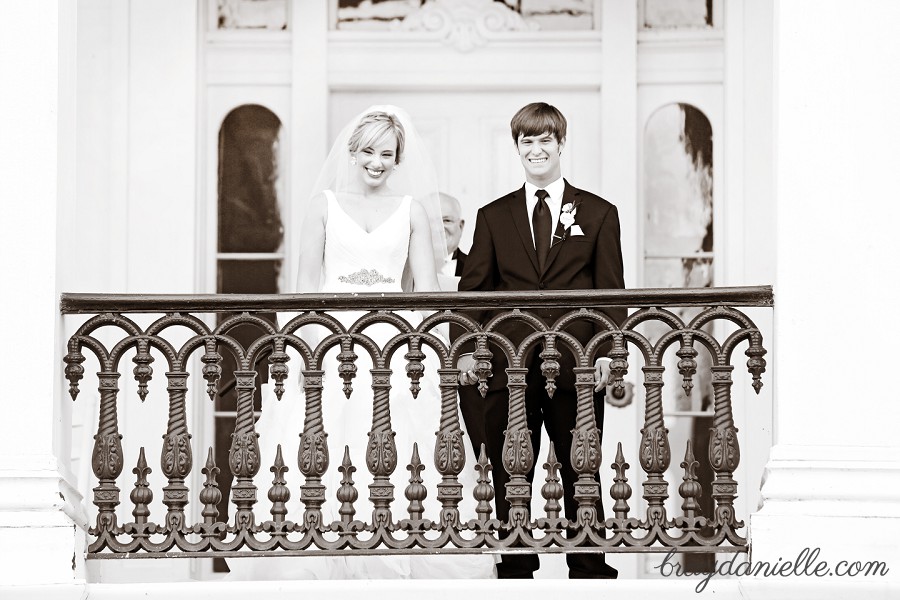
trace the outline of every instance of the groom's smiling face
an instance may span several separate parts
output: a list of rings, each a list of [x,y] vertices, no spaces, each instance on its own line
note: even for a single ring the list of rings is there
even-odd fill
[[[539,135],[524,135],[520,134],[516,143],[521,162],[525,170],[526,178],[529,182],[539,186],[551,183],[561,176],[560,155],[564,142],[557,140],[554,134],[545,132]]]

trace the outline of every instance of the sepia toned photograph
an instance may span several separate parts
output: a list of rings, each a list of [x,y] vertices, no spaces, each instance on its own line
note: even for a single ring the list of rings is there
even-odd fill
[[[9,372],[0,478],[0,598],[454,597],[499,595],[546,599],[560,593],[605,598],[892,598],[900,594],[900,446],[889,428],[900,416],[890,377],[896,324],[899,203],[891,199],[897,186],[900,6],[886,0],[284,0],[39,0],[0,6],[0,83],[4,281],[0,362]]]

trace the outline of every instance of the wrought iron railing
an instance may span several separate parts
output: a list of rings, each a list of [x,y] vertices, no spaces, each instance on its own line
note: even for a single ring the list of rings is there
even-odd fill
[[[774,299],[770,287],[743,288],[432,294],[310,295],[62,295],[61,312],[93,315],[68,339],[65,373],[73,400],[78,395],[86,349],[99,361],[99,423],[91,456],[97,517],[90,531],[88,558],[373,553],[496,552],[513,547],[526,552],[686,552],[745,551],[748,544],[735,510],[740,452],[732,408],[732,354],[746,340],[747,368],[758,393],[766,364],[761,332],[738,307],[771,307]],[[439,359],[441,417],[437,432],[434,468],[442,475],[436,496],[443,507],[438,515],[423,515],[414,501],[428,493],[415,477],[422,464],[410,464],[409,515],[400,522],[393,517],[392,461],[366,460],[381,493],[373,493],[374,512],[370,523],[354,519],[356,491],[349,483],[328,491],[320,482],[327,468],[351,469],[347,456],[337,467],[323,434],[321,360],[328,348],[339,347],[339,376],[349,387],[355,372],[356,350],[371,353],[373,368],[373,433],[390,434],[391,355],[403,346],[411,394],[425,375],[422,347],[431,346]],[[573,433],[572,461],[578,473],[578,513],[574,523],[561,516],[559,466],[551,448],[544,466],[546,473],[540,492],[545,501],[545,515],[534,519],[529,510],[531,489],[524,476],[535,463],[525,425],[523,355],[537,345],[543,346],[541,369],[551,388],[558,374],[558,349],[566,347],[576,355],[577,425]],[[610,465],[615,474],[609,489],[612,517],[600,519],[594,506],[601,492],[593,477],[602,459],[592,400],[594,355],[607,343],[614,396],[621,396],[631,348],[640,352],[645,392],[639,458],[643,473],[644,515],[634,516],[628,501],[633,492],[621,443]],[[153,374],[151,350],[165,357],[169,416],[161,450],[161,470],[169,482],[161,491],[167,514],[160,524],[149,520],[152,497],[144,448],[129,450],[136,458],[132,521],[121,525],[116,518],[125,453],[118,424],[119,382],[123,354],[132,351],[138,395],[144,400]],[[708,355],[715,397],[707,458],[713,474],[711,485],[714,509],[701,515],[696,458],[688,442],[677,492],[683,500],[681,514],[671,519],[666,506],[671,483],[665,479],[672,455],[663,410],[663,354],[674,344],[685,391],[689,394],[698,366],[698,346]],[[457,404],[457,359],[464,345],[476,343],[476,368],[482,387],[490,376],[490,353],[503,352],[508,356],[510,401],[507,440],[522,460],[491,466],[483,456],[473,465],[447,459],[447,450],[463,438]],[[276,391],[282,391],[291,371],[287,347],[301,355],[306,421],[297,425],[295,438],[281,441],[287,457],[296,452],[305,483],[300,487],[303,514],[287,515],[286,503],[291,493],[281,476],[287,468],[280,452],[272,471],[276,477],[270,490],[257,490],[252,477],[261,469],[253,412],[257,359],[266,351]],[[236,362],[237,413],[228,462],[235,481],[231,491],[235,512],[232,522],[218,520],[221,493],[211,447],[201,469],[206,479],[201,490],[187,488],[195,463],[186,407],[190,366],[198,355],[210,398],[223,378],[222,352],[231,352]],[[394,323],[399,333],[385,348],[378,348],[364,330],[374,322]],[[519,319],[534,331],[517,345],[497,332],[497,323]],[[593,322],[598,333],[583,347],[565,328],[575,320]],[[261,335],[246,348],[228,333],[239,324],[249,322],[260,328]],[[491,518],[494,493],[509,493],[512,509],[507,523]],[[312,345],[300,336],[300,327],[314,322],[331,333]],[[400,310],[434,310],[415,328],[391,312]],[[370,311],[347,329],[330,313],[344,310]],[[458,477],[462,469],[476,469],[479,479],[473,490],[459,490]],[[601,311],[606,307],[628,307],[633,312],[619,327]],[[493,490],[490,469],[506,468],[511,478],[506,490]],[[324,502],[343,502],[340,520],[325,523],[321,509]],[[453,323],[461,332],[451,344],[434,332],[440,323]],[[468,316],[475,308],[502,312],[483,327]],[[545,324],[531,310],[568,309],[556,323]],[[190,330],[189,339],[178,347],[163,337],[176,326]],[[281,328],[256,313],[297,313],[296,317]],[[189,524],[185,506],[194,497],[203,508],[200,522]],[[477,501],[476,515],[460,515],[458,505],[464,493]],[[639,332],[642,322],[659,322],[666,331],[653,339]],[[709,325],[722,320],[733,324],[720,342]],[[143,329],[127,313],[156,314],[151,324]],[[202,317],[210,313],[234,313],[212,328]],[[103,344],[97,330],[118,330],[113,344]],[[688,323],[677,314],[675,307],[696,307]],[[253,505],[264,508],[272,517],[263,520]],[[390,445],[390,435],[371,438]]]

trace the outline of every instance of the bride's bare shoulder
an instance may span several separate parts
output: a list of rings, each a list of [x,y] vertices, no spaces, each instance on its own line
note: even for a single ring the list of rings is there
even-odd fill
[[[428,214],[424,206],[420,203],[415,201],[410,201],[410,221],[414,229],[415,228],[420,225],[426,228],[429,228]]]
[[[328,203],[325,191],[321,191],[314,194],[311,198],[307,206],[306,218],[318,219],[320,220],[325,218],[328,213]]]

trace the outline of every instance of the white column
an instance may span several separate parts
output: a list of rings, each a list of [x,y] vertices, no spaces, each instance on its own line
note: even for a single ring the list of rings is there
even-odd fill
[[[639,231],[637,208],[637,147],[638,139],[637,102],[637,2],[604,1],[602,5],[602,79],[601,98],[602,108],[600,134],[601,164],[601,195],[616,205],[619,210],[621,228],[623,233],[623,255],[626,286],[635,287],[638,270],[638,257],[642,256],[641,242],[633,233]],[[632,240],[634,245],[629,245],[627,240]]]
[[[54,588],[77,594],[77,581],[83,577],[84,521],[68,470],[70,440],[71,403],[61,388],[61,321],[58,310],[58,248],[65,247],[59,236],[67,236],[64,207],[74,198],[75,3],[37,0],[25,3],[0,4],[0,79],[3,83],[0,108],[6,122],[0,139],[0,164],[4,165],[0,186],[4,214],[0,220],[0,254],[3,258],[3,293],[0,314],[0,359],[4,374],[0,395],[0,514],[0,596],[7,597],[2,587],[35,584],[73,584]]]
[[[803,547],[821,548],[820,558],[833,566],[839,561],[885,561],[896,579],[900,568],[900,446],[895,430],[900,414],[896,381],[890,376],[897,371],[896,342],[900,337],[900,322],[895,314],[899,302],[900,206],[896,198],[900,187],[900,65],[895,58],[900,54],[900,4],[891,0],[871,1],[862,5],[846,0],[792,0],[775,6],[775,148],[777,247],[774,368],[776,387],[776,437],[762,490],[764,506],[751,520],[753,560],[792,560]]]
[[[288,212],[286,221],[289,225],[287,232],[289,250],[285,262],[288,275],[285,280],[289,290],[293,292],[298,265],[297,260],[299,252],[299,230],[303,217],[296,209],[301,198],[310,191],[331,145],[328,126],[330,116],[327,53],[329,22],[329,2],[295,2],[292,6],[292,74],[291,125],[287,142],[287,155],[290,168]]]
[[[197,97],[198,9],[196,3],[179,0],[132,0],[128,3],[127,128],[127,201],[127,239],[127,293],[150,293],[164,291],[171,293],[191,293],[196,291],[197,279],[191,267],[192,258],[197,251],[196,197],[197,183]],[[116,9],[111,4],[109,12],[117,16]]]

